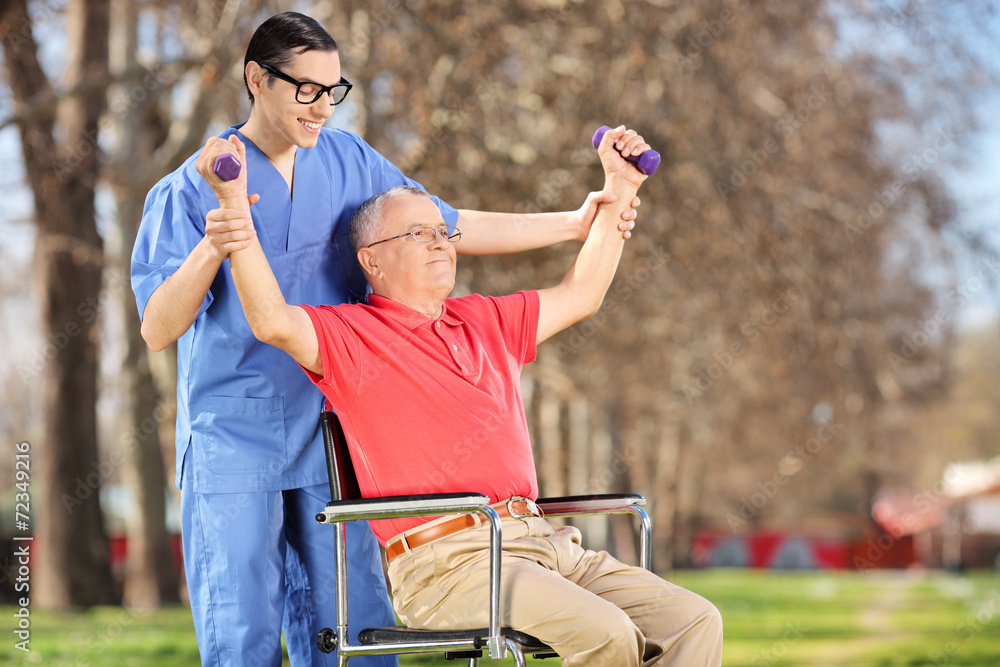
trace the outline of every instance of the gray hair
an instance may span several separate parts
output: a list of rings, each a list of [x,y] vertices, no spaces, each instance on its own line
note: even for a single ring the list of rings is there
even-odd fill
[[[420,188],[408,185],[394,187],[388,190],[373,196],[363,203],[354,213],[350,222],[350,239],[355,255],[361,249],[377,241],[384,224],[384,210],[386,205],[391,199],[408,194],[430,198],[427,192]]]

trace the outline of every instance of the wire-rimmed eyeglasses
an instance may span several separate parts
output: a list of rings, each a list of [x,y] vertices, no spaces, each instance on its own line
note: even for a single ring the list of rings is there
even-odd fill
[[[418,243],[428,244],[434,241],[438,234],[444,239],[452,243],[457,243],[462,237],[461,229],[455,228],[450,233],[446,226],[436,228],[428,226],[421,226],[413,229],[405,233],[377,241],[365,247],[369,247],[392,240],[409,236]]]

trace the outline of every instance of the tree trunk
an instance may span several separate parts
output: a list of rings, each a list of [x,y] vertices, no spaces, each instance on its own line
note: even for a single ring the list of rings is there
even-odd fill
[[[671,532],[675,513],[679,451],[679,430],[676,422],[667,422],[659,427],[652,435],[654,466],[654,480],[651,487],[650,510],[653,529],[653,563],[663,571],[672,569],[674,557],[673,544]]]
[[[32,99],[52,95],[52,88],[41,67],[25,0],[4,4],[0,37],[5,47],[5,63],[17,108],[26,172],[32,189],[37,219],[36,264],[42,295],[41,311],[45,333],[53,351],[44,370],[45,440],[36,447],[38,480],[36,536],[37,580],[33,580],[33,602],[40,608],[65,609],[117,601],[110,572],[108,544],[98,499],[101,485],[114,466],[98,457],[96,410],[100,324],[98,313],[104,260],[102,242],[95,225],[94,195],[99,169],[97,138],[98,122],[104,107],[103,90],[86,92],[61,101],[58,111],[64,121],[58,123],[54,113],[45,109],[29,110]],[[70,86],[105,73],[107,61],[108,0],[76,0],[67,5],[68,60],[65,77]]]
[[[670,494],[672,501],[670,520],[670,540],[671,568],[684,567],[685,548],[683,528],[685,521],[683,496],[685,467],[690,457],[691,443],[691,425],[686,419],[677,423],[677,432],[675,454],[675,470]]]
[[[123,478],[135,500],[126,523],[129,567],[125,579],[124,602],[138,608],[153,608],[166,604],[179,602],[179,589],[166,522],[166,504],[167,482],[161,436],[162,424],[174,418],[173,400],[165,401],[159,396],[148,358],[148,349],[139,332],[139,321],[131,291],[124,290],[119,301],[124,319],[126,352],[122,362],[120,379],[123,389],[123,470]],[[123,211],[121,201],[118,210]]]
[[[173,396],[164,401],[158,391],[148,357],[149,351],[140,333],[140,324],[132,290],[125,287],[117,295],[124,326],[125,352],[120,371],[123,401],[120,428],[123,459],[123,479],[134,501],[126,521],[128,567],[124,587],[124,603],[139,608],[153,608],[180,601],[178,581],[166,521],[166,472],[161,437],[164,422],[173,422]],[[116,100],[115,108],[130,109],[116,120],[120,141],[115,162],[140,160],[142,152],[151,153],[145,121],[149,100],[154,99],[156,92],[143,85],[145,78],[137,62],[137,18],[135,4],[124,0],[113,0],[115,6],[111,60],[111,67],[116,74],[135,71],[135,77],[124,78],[112,93]],[[129,285],[130,250],[137,233],[142,207],[142,195],[151,185],[141,181],[134,169],[123,169],[130,179],[126,187],[115,187],[121,243],[116,254],[122,285]]]
[[[556,392],[543,381],[537,386],[539,405],[539,438],[538,442],[539,456],[538,476],[541,496],[566,496],[565,479],[566,472],[562,433],[562,405]]]
[[[613,480],[612,465],[612,453],[613,447],[609,424],[608,410],[605,404],[602,403],[590,411],[590,427],[589,478],[583,493],[592,494],[608,493]],[[588,547],[597,550],[608,550],[610,546],[610,518],[605,516],[588,517],[586,536]]]

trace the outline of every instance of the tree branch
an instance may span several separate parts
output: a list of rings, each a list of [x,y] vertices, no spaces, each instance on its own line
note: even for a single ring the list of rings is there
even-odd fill
[[[10,126],[32,118],[38,114],[53,113],[61,101],[77,97],[83,97],[104,90],[113,85],[121,84],[140,79],[145,75],[151,74],[166,87],[175,85],[192,67],[204,65],[204,58],[199,56],[182,59],[163,64],[154,71],[137,64],[117,74],[112,74],[106,71],[96,76],[86,77],[64,92],[56,92],[50,86],[44,91],[26,98],[18,104],[15,113],[0,122],[0,131]],[[173,70],[173,76],[167,81],[162,81],[162,72]],[[14,98],[19,99],[17,89]]]

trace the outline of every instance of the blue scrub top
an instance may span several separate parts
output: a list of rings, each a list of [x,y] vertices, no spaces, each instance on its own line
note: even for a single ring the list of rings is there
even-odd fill
[[[256,340],[249,328],[234,286],[228,262],[223,262],[192,326],[178,341],[176,452],[177,486],[192,484],[196,493],[271,491],[309,486],[327,481],[319,419],[324,397],[288,354]],[[248,192],[262,196],[250,210],[258,237],[288,303],[315,305],[362,301],[368,289],[349,242],[349,218],[367,198],[398,185],[418,185],[354,133],[323,129],[314,148],[296,150],[292,197],[280,173],[255,145],[240,134],[247,148]],[[151,293],[179,267],[204,235],[206,214],[219,206],[214,193],[193,166],[197,153],[149,191],[132,255],[131,280],[141,318]],[[457,223],[457,210],[434,197],[449,227]],[[237,131],[241,125],[226,130],[223,139]]]

